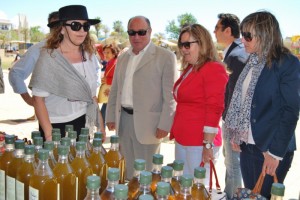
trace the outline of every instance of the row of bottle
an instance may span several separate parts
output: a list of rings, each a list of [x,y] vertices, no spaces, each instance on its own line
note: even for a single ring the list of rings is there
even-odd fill
[[[75,136],[76,154],[70,164],[71,149],[70,142],[70,138],[62,138],[60,142],[57,135],[53,132],[53,141],[48,141],[44,143],[44,150],[43,147],[43,139],[39,136],[34,136],[33,139],[35,146],[31,145],[24,145],[24,140],[14,140],[14,135],[5,135],[5,152],[0,158],[0,200],[9,199],[29,199],[30,194],[33,198],[38,195],[41,197],[32,199],[45,199],[41,196],[46,196],[49,200],[51,195],[56,200],[58,194],[60,199],[83,199],[86,194],[86,177],[90,175],[96,175],[102,178],[102,183],[101,188],[105,189],[107,184],[106,177],[107,171],[110,167],[114,167],[118,168],[121,175],[121,179],[120,183],[124,183],[124,173],[125,161],[119,151],[118,136],[111,136],[111,149],[103,156],[101,152],[102,140],[96,136],[93,141],[94,148],[90,153],[88,158],[86,157],[87,151],[86,152],[87,142],[84,134],[79,136],[79,140],[85,137],[84,141],[76,142]],[[54,152],[55,148],[58,156],[56,161]],[[69,132],[68,137],[72,137],[72,132]],[[44,191],[43,188],[50,188]],[[50,192],[51,190],[59,192]],[[37,158],[38,164],[35,163]],[[25,156],[24,154],[25,147]]]

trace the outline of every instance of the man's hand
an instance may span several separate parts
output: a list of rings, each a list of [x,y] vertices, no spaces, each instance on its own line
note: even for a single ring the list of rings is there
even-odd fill
[[[161,139],[167,136],[168,134],[168,132],[161,129],[157,128],[156,134],[156,138],[159,139]]]
[[[110,131],[114,131],[115,129],[115,122],[107,122],[106,125]]]
[[[263,153],[264,157],[264,161],[262,169],[263,176],[265,176],[265,174],[270,174],[268,175],[274,176],[277,168],[279,164],[279,160],[276,159],[266,152]]]

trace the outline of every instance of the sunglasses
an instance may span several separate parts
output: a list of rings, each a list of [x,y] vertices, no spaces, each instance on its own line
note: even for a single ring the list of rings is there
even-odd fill
[[[140,30],[136,31],[132,30],[128,30],[127,32],[129,36],[135,36],[137,34],[140,36],[145,36],[148,30],[149,29],[145,30]]]
[[[86,32],[88,32],[90,29],[90,24],[87,22],[86,22],[83,24],[82,24],[79,22],[73,21],[75,22],[71,22],[71,24],[64,23],[64,26],[70,26],[71,28],[71,30],[75,31],[79,31],[83,26],[83,30]]]
[[[179,49],[182,49],[184,47],[186,49],[190,49],[191,42],[192,43],[196,43],[199,41],[193,41],[189,42],[182,42],[184,43],[179,42],[178,45]]]
[[[251,36],[253,35],[249,32],[241,32],[242,37],[246,40],[244,41],[251,42],[253,38],[255,35]]]

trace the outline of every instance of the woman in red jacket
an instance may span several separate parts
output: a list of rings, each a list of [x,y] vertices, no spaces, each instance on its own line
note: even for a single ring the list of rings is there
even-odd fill
[[[203,161],[208,162],[217,158],[220,147],[222,144],[221,131],[219,125],[220,118],[224,108],[224,98],[225,88],[228,78],[225,68],[219,61],[218,55],[210,34],[204,27],[198,24],[195,24],[184,27],[181,31],[178,41],[178,46],[183,57],[182,62],[183,72],[181,76],[175,84],[173,89],[174,97],[177,103],[176,111],[171,131],[170,139],[175,138],[175,159],[179,159],[184,161],[184,174],[193,174],[194,168],[198,166]]]

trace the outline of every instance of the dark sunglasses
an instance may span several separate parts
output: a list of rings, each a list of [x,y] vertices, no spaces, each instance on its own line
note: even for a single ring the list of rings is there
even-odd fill
[[[199,41],[193,41],[189,42],[182,42],[184,43],[179,42],[178,45],[179,49],[183,48],[184,47],[186,49],[190,49],[191,42],[192,43],[196,43]]]
[[[256,35],[251,36],[253,35],[249,32],[241,32],[242,37],[246,40],[244,41],[251,42],[253,38],[253,36],[254,36]]]
[[[148,30],[149,29],[145,30],[140,30],[136,31],[132,30],[128,30],[127,32],[129,36],[135,36],[137,34],[140,36],[145,36]]]
[[[79,31],[83,26],[83,30],[86,32],[88,32],[90,29],[90,24],[87,22],[86,22],[83,24],[82,24],[79,22],[73,21],[75,22],[71,22],[71,24],[64,23],[64,26],[70,26],[73,31]]]

